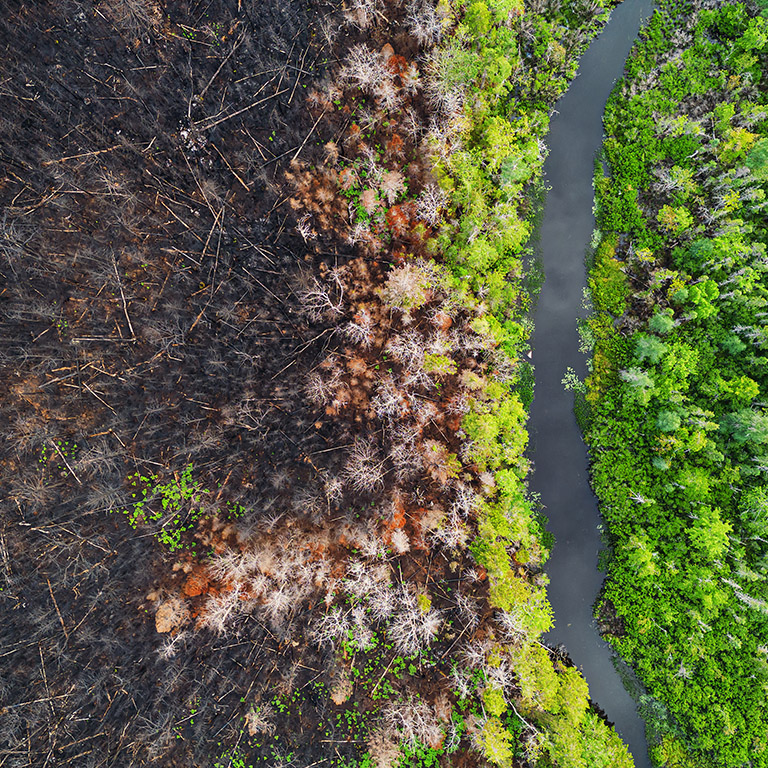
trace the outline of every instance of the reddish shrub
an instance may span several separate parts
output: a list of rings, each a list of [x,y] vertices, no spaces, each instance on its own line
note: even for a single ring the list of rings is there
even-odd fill
[[[410,218],[404,206],[398,205],[394,205],[387,211],[386,218],[387,223],[392,233],[396,237],[402,237],[407,233],[410,222]]]
[[[402,138],[397,134],[393,134],[392,138],[389,141],[386,146],[386,151],[389,156],[396,157],[403,157],[404,153],[404,143]]]
[[[387,65],[391,72],[396,75],[400,75],[408,68],[408,63],[404,56],[395,54],[388,58]]]

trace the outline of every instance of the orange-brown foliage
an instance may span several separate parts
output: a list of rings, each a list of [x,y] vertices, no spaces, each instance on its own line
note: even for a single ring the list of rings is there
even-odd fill
[[[392,233],[396,237],[402,237],[407,233],[410,222],[410,218],[402,205],[395,205],[388,210],[386,216],[387,223]]]
[[[386,146],[386,152],[389,157],[404,157],[404,141],[399,135],[394,133]]]
[[[392,73],[399,76],[408,68],[408,61],[401,55],[394,54],[388,59],[387,63],[388,67]]]

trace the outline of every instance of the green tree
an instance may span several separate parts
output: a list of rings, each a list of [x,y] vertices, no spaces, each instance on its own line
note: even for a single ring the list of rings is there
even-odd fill
[[[732,525],[722,520],[719,509],[707,506],[701,506],[697,512],[698,518],[689,531],[689,536],[694,547],[698,548],[708,560],[713,560],[722,556],[728,547],[728,536],[732,530]]]
[[[751,170],[753,177],[764,184],[768,180],[768,138],[761,138],[752,146],[747,155],[745,161],[746,166]]]
[[[763,444],[768,442],[768,415],[761,411],[745,408],[724,416],[721,422],[721,429],[739,444]]]
[[[512,747],[512,735],[504,727],[498,717],[490,717],[485,722],[480,732],[479,740],[483,754],[492,764],[504,767],[510,766],[514,754]]]
[[[637,358],[641,361],[648,359],[653,364],[658,363],[664,356],[668,349],[667,345],[658,338],[644,334],[637,334],[635,338],[635,345]]]
[[[674,235],[679,235],[688,230],[693,226],[693,218],[691,214],[685,206],[676,206],[664,205],[658,213],[657,220],[660,227],[667,232]]]
[[[655,576],[658,572],[656,561],[658,554],[652,551],[648,537],[642,534],[637,534],[630,537],[627,542],[627,559],[628,563],[634,572],[641,577],[645,578]]]
[[[649,320],[649,329],[653,332],[661,335],[665,335],[671,331],[674,326],[673,311],[669,308],[662,310],[657,310]]]
[[[677,413],[667,410],[661,410],[657,416],[656,422],[658,429],[662,432],[675,432],[681,427],[681,418]]]
[[[638,400],[641,405],[647,405],[649,401],[654,388],[654,382],[651,376],[645,371],[638,367],[634,367],[627,370],[620,371],[620,377],[629,384]]]

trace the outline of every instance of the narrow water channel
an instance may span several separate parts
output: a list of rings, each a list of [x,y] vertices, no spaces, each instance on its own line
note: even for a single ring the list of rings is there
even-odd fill
[[[592,177],[594,159],[602,141],[602,115],[608,95],[622,73],[624,62],[643,19],[647,19],[653,8],[651,0],[625,0],[613,12],[610,22],[582,58],[578,76],[556,107],[548,140],[550,151],[544,168],[548,191],[541,229],[540,249],[545,279],[537,304],[532,342],[535,371],[535,394],[529,421],[531,444],[529,455],[535,466],[529,487],[539,493],[556,543],[546,569],[551,580],[547,593],[554,610],[555,627],[545,638],[550,645],[562,644],[587,680],[591,696],[606,713],[633,754],[637,768],[650,768],[643,724],[614,667],[609,647],[599,636],[591,610],[605,576],[597,567],[601,519],[589,484],[587,452],[573,412],[573,396],[560,383],[569,365],[583,378],[586,362],[578,347],[576,317],[583,316],[582,291],[586,283],[584,257],[594,226]]]

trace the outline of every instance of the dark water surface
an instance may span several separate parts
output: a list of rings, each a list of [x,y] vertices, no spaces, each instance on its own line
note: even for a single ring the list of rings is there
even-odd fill
[[[586,449],[573,413],[573,393],[565,391],[561,381],[569,365],[583,378],[586,359],[579,353],[575,318],[585,315],[581,303],[585,277],[584,255],[594,227],[592,178],[594,158],[602,142],[602,116],[605,103],[616,79],[622,75],[624,62],[642,21],[653,11],[651,0],[626,0],[612,12],[611,21],[582,58],[578,77],[556,107],[558,113],[553,117],[548,141],[550,150],[544,169],[549,191],[544,210],[540,246],[545,278],[535,313],[535,331],[532,338],[535,390],[529,424],[531,443],[529,454],[535,467],[529,487],[540,494],[556,543],[546,569],[551,579],[548,594],[554,610],[555,627],[545,638],[549,644],[562,644],[586,678],[591,694],[629,746],[638,768],[650,768],[643,723],[614,668],[610,648],[600,639],[591,610],[605,576],[597,569],[601,519],[588,480]]]

